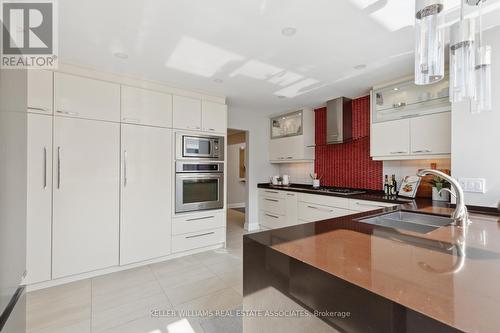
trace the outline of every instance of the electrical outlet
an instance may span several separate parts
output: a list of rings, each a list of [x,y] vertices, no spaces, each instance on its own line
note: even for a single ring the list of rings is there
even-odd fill
[[[486,180],[481,178],[461,178],[458,180],[464,192],[475,193],[485,193],[486,191]]]

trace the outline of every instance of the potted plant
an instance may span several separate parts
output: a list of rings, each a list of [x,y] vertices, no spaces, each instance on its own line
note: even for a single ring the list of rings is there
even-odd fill
[[[444,188],[450,189],[451,185],[448,181],[440,177],[435,176],[430,182],[430,183],[433,187],[432,188],[432,200],[437,201],[442,201],[449,202],[450,198],[450,193],[447,191],[440,191]]]

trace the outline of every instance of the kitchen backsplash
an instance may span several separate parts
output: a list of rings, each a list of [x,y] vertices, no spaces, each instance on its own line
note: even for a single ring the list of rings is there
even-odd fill
[[[290,163],[280,164],[279,169],[280,175],[290,175],[290,183],[303,184],[312,184],[312,181],[310,177],[310,174],[314,173],[314,163]]]
[[[412,175],[416,175],[419,169],[430,168],[432,163],[436,163],[438,169],[446,169],[451,170],[451,159],[441,159],[439,160],[414,160],[392,161],[384,161],[383,174],[391,175],[395,173],[398,183],[406,176]]]

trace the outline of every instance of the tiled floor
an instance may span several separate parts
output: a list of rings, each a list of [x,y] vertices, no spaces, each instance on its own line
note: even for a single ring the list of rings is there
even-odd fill
[[[203,323],[208,318],[183,318],[176,316],[167,316],[155,317],[151,315],[151,310],[228,310],[240,307],[242,303],[242,242],[244,214],[233,210],[228,210],[227,249],[210,251],[147,266],[111,274],[34,292],[28,294],[28,308],[27,317],[28,333],[171,333],[204,332]]]

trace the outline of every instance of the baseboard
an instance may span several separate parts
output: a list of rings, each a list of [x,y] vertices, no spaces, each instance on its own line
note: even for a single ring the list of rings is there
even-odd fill
[[[245,203],[230,203],[232,204],[227,204],[227,207],[231,209],[232,208],[244,208],[246,207]]]

